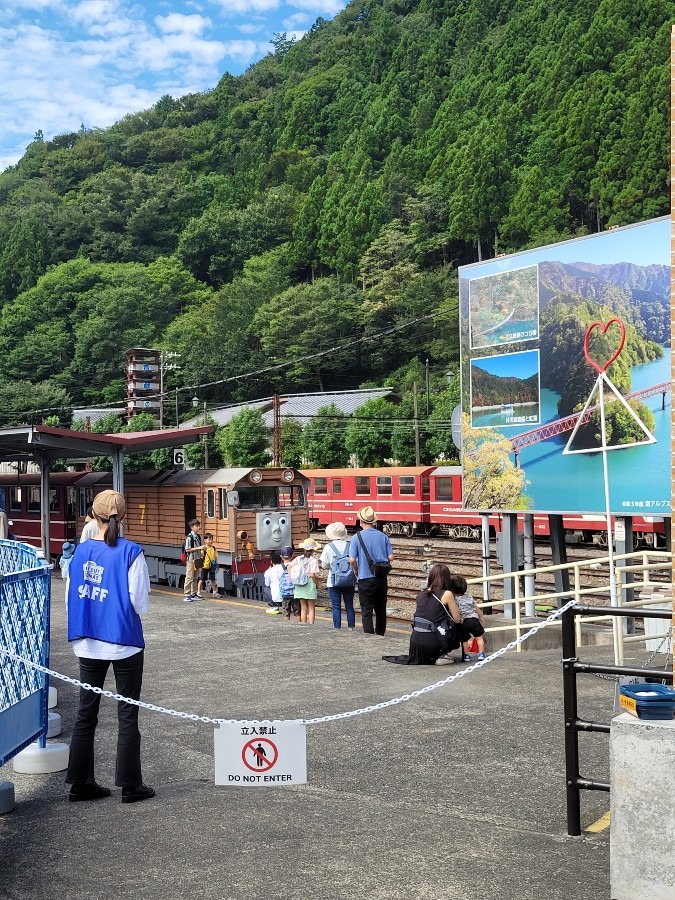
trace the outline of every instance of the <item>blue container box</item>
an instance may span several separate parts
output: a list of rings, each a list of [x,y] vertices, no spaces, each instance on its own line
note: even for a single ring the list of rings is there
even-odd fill
[[[647,720],[670,720],[675,718],[675,690],[664,685],[663,684],[648,684],[626,685],[621,686],[619,699],[622,707],[639,718]]]

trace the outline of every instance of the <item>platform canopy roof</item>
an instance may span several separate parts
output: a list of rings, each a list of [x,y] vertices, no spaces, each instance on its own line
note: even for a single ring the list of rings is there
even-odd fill
[[[82,432],[42,425],[12,427],[0,429],[0,461],[44,460],[78,458],[97,456],[114,456],[121,452],[128,454],[152,451],[156,449],[181,447],[199,441],[203,435],[213,433],[213,426],[204,425],[192,427],[110,434],[101,434],[90,432]]]

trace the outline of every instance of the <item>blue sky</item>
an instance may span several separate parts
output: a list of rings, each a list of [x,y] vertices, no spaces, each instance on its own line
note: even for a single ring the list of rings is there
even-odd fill
[[[18,160],[39,128],[47,139],[85,127],[106,127],[129,113],[147,109],[166,93],[176,97],[213,88],[225,71],[238,74],[269,51],[273,34],[285,32],[299,39],[318,17],[331,18],[346,5],[346,0],[154,0],[136,3],[130,0],[4,0],[0,22],[0,171]]]
[[[500,377],[513,377],[525,379],[539,372],[539,354],[537,350],[532,350],[506,354],[502,354],[497,356],[471,360],[472,367],[478,368],[490,374]]]
[[[460,267],[460,278],[472,279],[545,261],[559,261],[564,263],[589,262],[604,264],[627,262],[643,266],[654,264],[670,266],[670,217],[663,217],[651,221],[601,233],[487,261]]]

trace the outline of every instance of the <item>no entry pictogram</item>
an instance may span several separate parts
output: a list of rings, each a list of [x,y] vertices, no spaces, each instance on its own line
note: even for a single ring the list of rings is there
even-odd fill
[[[242,750],[242,760],[248,769],[255,772],[265,772],[271,770],[276,763],[279,755],[277,745],[270,740],[265,738],[249,740],[244,746]]]

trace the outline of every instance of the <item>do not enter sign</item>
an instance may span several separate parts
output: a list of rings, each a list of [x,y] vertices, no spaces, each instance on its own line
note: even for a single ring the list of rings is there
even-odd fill
[[[223,723],[214,733],[215,769],[215,781],[216,785],[239,786],[272,786],[302,784],[307,783],[306,740],[306,726],[300,721],[277,721],[263,724],[255,723]]]

